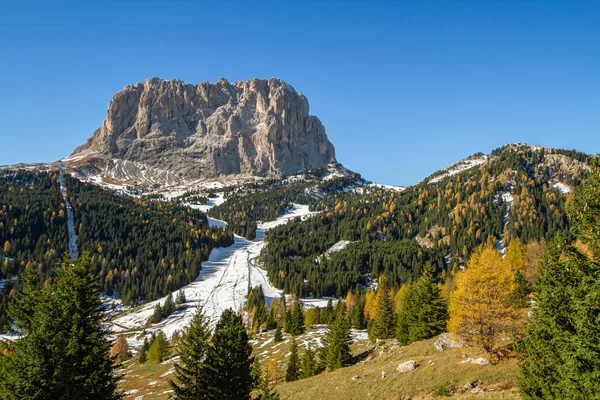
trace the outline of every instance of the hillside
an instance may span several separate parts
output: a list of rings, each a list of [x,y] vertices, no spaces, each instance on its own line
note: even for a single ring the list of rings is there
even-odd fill
[[[517,361],[514,357],[495,364],[480,365],[466,362],[484,356],[476,348],[457,348],[438,351],[434,346],[435,339],[417,342],[407,346],[399,346],[394,340],[382,341],[375,344],[364,338],[367,332],[354,331],[351,349],[358,362],[354,365],[331,372],[324,372],[314,377],[286,383],[284,378],[291,337],[287,333],[281,343],[273,343],[273,331],[256,335],[252,342],[255,355],[259,360],[264,370],[268,370],[276,382],[275,389],[283,399],[391,399],[406,398],[417,399],[450,396],[461,398],[520,399],[516,389]],[[119,372],[125,374],[120,387],[127,392],[126,399],[164,399],[172,392],[167,381],[173,378],[173,362],[178,360],[173,349],[173,357],[161,363],[139,364],[136,359],[126,362]],[[306,345],[317,346],[325,332],[323,326],[310,330],[296,338],[303,352]],[[415,361],[420,365],[413,371],[401,373],[396,370],[399,364],[411,360]]]

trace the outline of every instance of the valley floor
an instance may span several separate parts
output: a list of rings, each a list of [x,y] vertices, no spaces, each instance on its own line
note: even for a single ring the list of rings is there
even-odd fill
[[[202,263],[202,268],[197,280],[179,290],[184,291],[187,302],[184,309],[177,311],[161,322],[148,327],[148,320],[152,317],[156,304],[164,304],[165,298],[150,302],[142,306],[128,310],[117,316],[111,321],[112,332],[126,334],[130,345],[137,347],[141,345],[144,336],[138,334],[144,329],[147,333],[161,329],[170,339],[175,331],[183,331],[190,323],[198,307],[202,307],[212,326],[216,324],[222,312],[227,309],[239,310],[245,302],[249,287],[262,286],[267,303],[281,295],[281,291],[270,284],[266,272],[257,263],[258,256],[265,245],[264,238],[265,231],[297,217],[304,218],[312,214],[305,205],[294,205],[291,210],[274,221],[259,224],[255,240],[251,241],[236,235],[232,247],[212,249],[208,261]],[[209,223],[214,226],[222,226],[226,223],[209,217]]]

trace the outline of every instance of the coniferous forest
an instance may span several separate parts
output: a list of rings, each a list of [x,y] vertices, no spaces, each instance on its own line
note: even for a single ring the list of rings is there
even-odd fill
[[[213,247],[229,246],[234,240],[231,232],[209,227],[205,215],[199,211],[173,203],[128,197],[66,176],[67,191],[75,216],[75,225],[78,236],[78,251],[90,253],[90,263],[104,295],[119,297],[127,305],[164,296],[195,279]],[[0,290],[0,328],[7,328],[6,310],[11,297],[20,284],[18,277],[29,266],[35,267],[43,276],[48,275],[66,251],[68,238],[65,202],[62,198],[56,172],[36,172],[19,170],[15,172],[4,172],[0,177],[0,241],[2,245],[0,280],[5,280],[4,288]]]
[[[343,296],[358,283],[362,284],[384,272],[389,275],[392,286],[398,287],[403,283],[420,275],[425,262],[431,262],[438,277],[449,278],[470,256],[477,247],[483,244],[496,246],[505,236],[504,247],[513,239],[519,239],[523,244],[550,241],[558,231],[570,236],[570,225],[565,209],[567,197],[551,185],[556,176],[573,188],[578,188],[587,175],[592,158],[581,153],[576,153],[577,167],[554,169],[549,164],[571,163],[563,152],[535,150],[525,146],[503,148],[493,151],[493,161],[432,184],[426,180],[401,192],[374,190],[362,195],[343,192],[330,196],[329,202],[321,204],[322,212],[308,221],[287,224],[269,231],[266,238],[268,245],[263,252],[263,259],[271,280],[279,287],[298,295],[306,294]],[[321,257],[332,246],[341,239],[351,242],[343,252]],[[510,205],[503,198],[502,193],[510,193],[514,200]]]

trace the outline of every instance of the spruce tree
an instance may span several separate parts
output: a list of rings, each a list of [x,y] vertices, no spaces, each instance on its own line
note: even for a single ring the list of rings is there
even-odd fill
[[[159,302],[157,303],[155,307],[153,315],[151,319],[151,323],[154,324],[159,323],[163,318],[163,312]]]
[[[281,329],[278,323],[276,326],[276,328],[274,334],[274,343],[278,343],[282,341],[283,339]]]
[[[298,352],[298,346],[295,337],[292,337],[290,349],[290,354],[288,358],[285,379],[287,382],[294,381],[299,379],[300,371]]]
[[[293,324],[295,332],[295,335],[299,335],[305,332],[305,325],[303,307],[302,305],[299,301],[297,304],[296,302],[293,312],[293,318],[294,322]]]
[[[13,325],[17,333],[22,330],[24,331],[28,330],[36,308],[42,300],[43,292],[41,286],[41,275],[36,267],[28,264],[21,278],[22,284],[21,290],[16,293],[12,300],[8,305],[9,316],[13,319]]]
[[[178,350],[180,358],[174,365],[174,374],[175,380],[170,380],[169,382],[177,399],[209,399],[207,391],[209,377],[206,372],[204,364],[205,360],[210,344],[210,330],[202,309],[200,306],[195,314],[190,326],[181,338]]]
[[[316,375],[315,353],[309,346],[303,354],[301,360],[301,378],[305,379],[306,378]]]
[[[410,286],[403,302],[402,311],[399,316],[397,324],[396,337],[400,344],[405,345],[415,341],[427,339],[435,336],[445,331],[448,315],[447,306],[433,277],[433,272],[431,266],[428,266],[423,274],[416,284]]]
[[[169,293],[162,307],[162,319],[165,319],[172,314],[174,310],[174,306],[173,302],[172,293]]]
[[[377,307],[370,335],[371,339],[387,339],[395,337],[395,322],[394,307],[391,296],[391,292],[386,274],[379,277],[379,282],[377,292],[376,303]]]
[[[248,335],[243,323],[242,317],[230,309],[223,312],[213,334],[212,343],[207,352],[205,365],[207,376],[211,377],[208,386],[209,399],[249,399],[254,383],[251,376],[251,367],[254,360],[251,356],[252,348],[248,342]]]
[[[519,345],[520,374],[518,384],[522,397],[526,399],[588,399],[597,398],[600,391],[600,277],[600,234],[598,229],[600,224],[600,171],[596,163],[590,178],[582,191],[577,192],[574,200],[568,210],[576,238],[588,246],[589,252],[583,252],[567,241],[563,235],[559,235],[548,248],[539,269],[540,273],[536,286],[535,298],[537,305],[526,329],[526,336]]]
[[[321,358],[322,362],[327,369],[331,371],[342,367],[348,364],[351,359],[350,346],[349,348],[350,338],[350,327],[345,312],[345,307],[338,307],[332,321],[328,326],[328,330],[323,340],[323,347],[321,350]]]
[[[147,354],[148,350],[143,348],[142,348],[139,355],[138,362],[141,364],[145,364],[148,360]]]
[[[77,260],[70,260],[66,256],[57,272],[55,281],[36,292],[38,303],[26,305],[13,314],[19,326],[23,327],[23,337],[11,344],[9,356],[3,356],[0,380],[0,398],[8,400],[19,399],[118,399],[123,397],[117,390],[117,378],[114,374],[112,361],[109,356],[110,344],[107,339],[107,331],[102,328],[104,318],[96,280],[91,271],[88,254],[84,254]]]
[[[144,340],[141,348],[140,351],[139,359],[138,360],[140,364],[143,364],[147,362],[147,353],[149,349],[149,345],[148,340],[146,336],[144,336]]]

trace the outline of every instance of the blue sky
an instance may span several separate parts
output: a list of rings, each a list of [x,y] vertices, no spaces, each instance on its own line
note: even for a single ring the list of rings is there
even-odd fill
[[[57,160],[84,142],[101,123],[112,95],[126,85],[154,76],[194,83],[226,77],[231,81],[275,77],[282,78],[308,97],[312,113],[322,119],[340,162],[368,179],[389,184],[410,184],[455,161],[478,151],[488,152],[508,142],[518,141],[600,153],[600,2],[566,1],[472,1],[340,2],[295,1],[285,2],[160,2],[154,1],[4,2],[0,14],[0,164]]]

